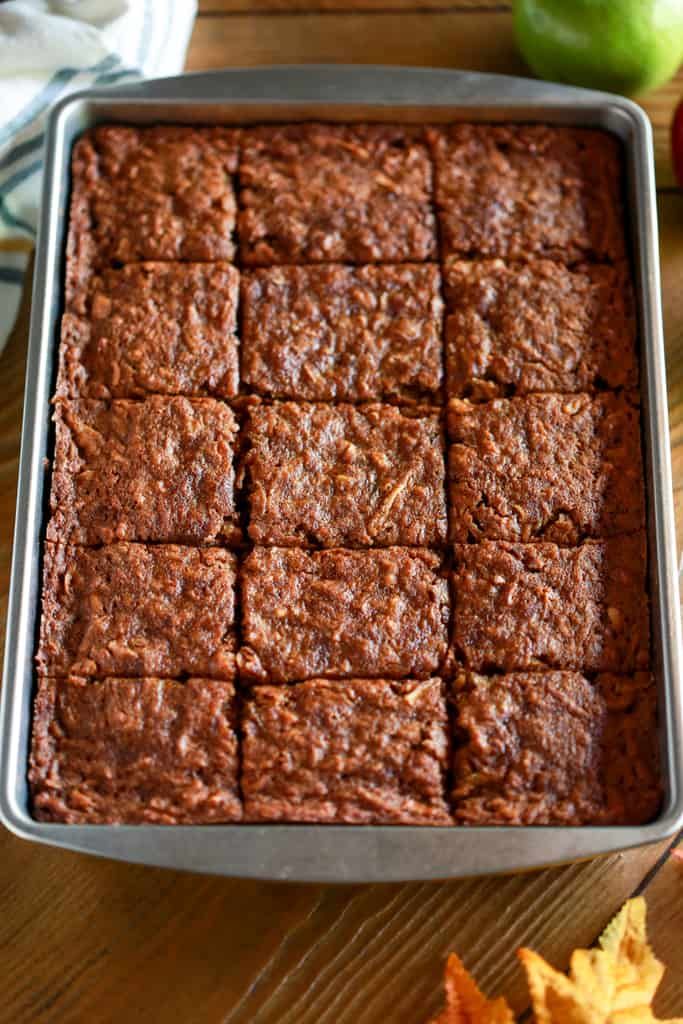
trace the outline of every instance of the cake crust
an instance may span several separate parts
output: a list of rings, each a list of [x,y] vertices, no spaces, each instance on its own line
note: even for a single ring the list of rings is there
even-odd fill
[[[662,795],[655,687],[651,666],[636,306],[626,242],[621,142],[609,132],[558,125],[303,123],[226,126],[99,124],[74,143],[50,492],[29,774],[33,814],[45,822],[180,825],[246,821],[375,825],[640,825],[657,817]]]
[[[379,679],[353,679],[341,683],[318,679],[288,687],[255,686],[245,702],[242,781],[246,820],[344,823],[353,824],[448,824],[451,820],[444,797],[448,745],[446,703],[441,679],[397,682]]]
[[[144,263],[127,265],[118,270],[103,270],[93,281],[88,297],[83,300],[83,316],[68,312],[63,316],[57,393],[63,397],[100,399],[123,398],[143,398],[149,394],[232,397],[238,394],[238,352],[236,332],[239,272],[227,263],[206,264]]]
[[[235,675],[234,591],[237,565],[235,556],[224,549],[120,543],[92,549],[49,543],[45,545],[41,636],[37,661],[39,673],[49,676],[169,676],[200,675],[232,680]]]
[[[452,800],[457,825],[639,825],[655,818],[661,801],[660,762],[656,723],[656,688],[649,673],[622,676],[602,674],[592,682],[576,672],[514,673],[489,678],[461,671],[454,688],[456,747],[454,758]]]
[[[439,395],[443,376],[441,343],[442,305],[439,270],[433,264],[353,267],[332,264],[313,266],[278,266],[243,273],[241,289],[242,325],[242,373],[245,386],[266,397],[316,401],[369,401],[382,399],[405,402],[430,400]]]
[[[220,539],[231,543],[240,537],[234,498],[233,450],[238,425],[228,405],[209,399],[150,397],[142,402],[115,400],[109,404],[90,400],[57,401],[55,411],[56,435],[51,497],[52,516],[47,529],[47,540],[91,545],[120,540],[211,544]]]
[[[379,404],[366,406],[280,403],[252,409],[243,434],[247,450],[243,464],[247,486],[249,517],[248,535],[256,543],[266,545],[344,547],[403,545],[424,546],[442,543],[446,537],[445,469],[438,413],[406,415],[397,408]]]
[[[40,678],[34,707],[33,738],[29,775],[34,814],[39,820],[75,824],[204,824],[237,821],[243,816],[238,784],[235,690],[230,682],[191,678],[185,682],[154,678],[138,679],[108,678],[98,682],[73,676],[67,679]]]
[[[421,678],[437,673],[447,648],[448,602],[447,581],[440,576],[440,556],[423,549],[392,548],[358,551],[335,549],[327,551],[257,547],[245,558],[241,568],[242,634],[244,645],[237,656],[241,679],[251,682],[288,683],[317,677],[346,678],[360,677]]]
[[[420,131],[403,126],[358,124],[349,125],[297,124],[258,127],[245,130],[239,171],[240,189],[239,237],[242,262],[249,267],[277,264],[348,262],[355,263],[422,261],[436,257],[436,229],[432,206],[432,168]]]

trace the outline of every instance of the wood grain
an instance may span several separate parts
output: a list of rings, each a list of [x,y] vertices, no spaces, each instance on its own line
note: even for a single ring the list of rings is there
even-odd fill
[[[683,193],[659,195],[658,204],[663,311],[667,358],[667,375],[672,453],[672,460],[679,545],[679,554],[683,548],[683,292],[681,288],[681,271],[683,267]]]
[[[23,296],[16,324],[0,357],[0,392],[2,399],[0,406],[0,653],[4,652],[5,632],[5,622],[11,562],[12,538],[13,534],[24,384],[30,303],[30,287]],[[32,260],[28,268],[31,275],[33,265]]]
[[[440,1006],[443,963],[448,952],[458,949],[484,989],[492,994],[504,993],[518,1013],[527,1006],[526,988],[513,951],[520,945],[528,943],[558,964],[566,964],[574,941],[591,943],[596,933],[609,918],[644,865],[640,851],[636,865],[632,854],[529,875],[431,885],[368,888],[357,892],[340,919],[333,919],[323,905],[307,924],[308,936],[289,936],[256,985],[225,1019],[232,1024],[373,1024],[386,1020],[400,1024],[420,1024]],[[595,913],[594,893],[601,892],[599,915]]]
[[[426,9],[486,13],[497,13],[511,10],[511,3],[491,0],[432,0],[200,0],[199,7],[200,17],[221,16],[237,13],[259,14],[272,12],[333,11],[353,12],[378,10],[402,12],[408,10]]]
[[[531,74],[515,48],[511,14],[506,11],[477,12],[472,10],[362,11],[320,13],[306,8],[291,14],[291,5],[287,2],[289,13],[267,14],[235,14],[223,17],[202,17],[197,21],[188,56],[187,70],[200,70],[230,66],[252,66],[273,64],[342,63],[445,67],[523,75]],[[642,98],[641,104],[653,122],[658,185],[671,188],[674,184],[669,148],[669,132],[673,108],[683,93],[683,69],[670,83]]]
[[[519,1010],[527,1002],[513,950],[523,941],[563,964],[575,942],[589,944],[662,852],[656,847],[530,875],[428,885],[354,886],[350,887],[281,885],[208,878],[109,862],[28,845],[4,833],[0,837],[0,947],[4,984],[0,1012],[1,1024],[121,1024],[162,1024],[174,1020],[207,1024],[381,1024],[423,1024],[440,1003],[443,960],[449,950],[458,948],[488,990],[506,992]]]
[[[400,13],[310,13],[232,16],[223,18],[201,18],[197,21],[187,61],[188,71],[227,66],[226,53],[235,54],[234,65],[330,63],[427,65],[495,71],[506,69],[509,73],[524,74],[524,64],[515,51],[510,14],[481,14],[461,12],[417,12],[413,10]],[[482,32],[482,18],[491,30]]]
[[[644,890],[648,908],[648,929],[650,940],[657,954],[668,966],[655,1000],[656,1017],[663,1019],[683,1014],[683,863],[669,858]],[[683,850],[683,842],[678,847]]]

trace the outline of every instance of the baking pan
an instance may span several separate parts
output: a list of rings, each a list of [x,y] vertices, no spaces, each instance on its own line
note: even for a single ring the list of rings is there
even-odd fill
[[[659,840],[674,833],[683,823],[683,706],[680,675],[681,639],[663,338],[661,319],[654,166],[650,124],[639,106],[617,96],[512,77],[433,69],[312,66],[223,71],[74,94],[59,103],[51,114],[47,135],[42,213],[36,258],[0,723],[0,818],[18,836],[61,847],[129,861],[236,876],[276,879],[364,882],[443,878],[531,868],[582,858]],[[601,127],[618,135],[624,146],[631,257],[638,303],[648,521],[653,663],[659,687],[661,748],[665,794],[659,819],[639,827],[450,827],[279,825],[154,826],[61,825],[34,821],[30,814],[27,772],[40,589],[40,550],[46,519],[51,406],[62,301],[70,171],[70,150],[75,137],[101,120],[143,124],[167,122],[241,123],[308,119],[431,122],[463,120],[540,122]]]

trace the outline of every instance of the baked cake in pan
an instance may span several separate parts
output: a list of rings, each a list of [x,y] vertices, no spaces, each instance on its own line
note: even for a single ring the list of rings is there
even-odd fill
[[[305,822],[436,826],[641,824],[657,816],[660,799],[656,696],[651,670],[636,325],[625,236],[619,144],[605,132],[543,125],[272,124],[245,128],[99,125],[75,143],[47,534],[30,780],[35,815],[46,821],[120,823]]]

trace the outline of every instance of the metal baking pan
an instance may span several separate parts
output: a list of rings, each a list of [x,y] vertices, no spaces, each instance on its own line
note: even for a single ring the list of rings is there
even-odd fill
[[[0,818],[17,835],[51,845],[136,862],[244,877],[322,881],[364,881],[436,879],[531,868],[583,858],[656,841],[673,834],[683,823],[683,705],[681,685],[681,637],[659,273],[653,153],[650,124],[640,108],[621,97],[510,77],[444,70],[313,66],[223,71],[74,94],[58,104],[50,117],[47,139],[42,214],[36,259],[0,724]],[[279,825],[150,826],[63,825],[37,822],[30,815],[27,774],[40,587],[40,549],[46,520],[50,419],[61,309],[70,171],[69,160],[73,138],[99,121],[116,121],[140,124],[167,122],[241,123],[308,119],[431,122],[463,120],[559,123],[600,127],[616,134],[624,144],[631,253],[638,303],[646,474],[654,670],[659,682],[661,745],[665,795],[660,817],[649,825],[634,827],[450,827]]]

